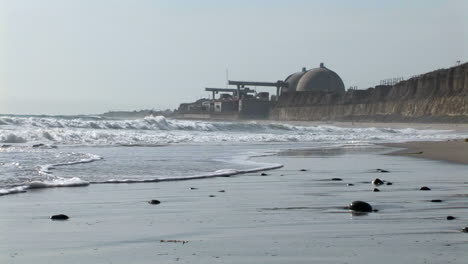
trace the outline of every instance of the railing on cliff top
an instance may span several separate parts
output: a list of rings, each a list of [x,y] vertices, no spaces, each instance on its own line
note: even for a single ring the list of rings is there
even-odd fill
[[[423,74],[418,74],[420,75],[414,75],[408,78],[402,77],[398,77],[386,79],[380,81],[380,85],[386,85],[391,86],[395,85],[400,82],[402,81],[409,80],[411,79],[420,77]]]

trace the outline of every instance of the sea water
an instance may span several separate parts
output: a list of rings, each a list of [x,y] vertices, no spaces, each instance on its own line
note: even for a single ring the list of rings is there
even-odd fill
[[[109,119],[99,116],[22,116],[0,115],[0,195],[22,192],[32,188],[65,187],[77,187],[92,184],[106,184],[186,180],[193,180],[210,177],[221,177],[257,171],[280,168],[283,164],[253,161],[252,157],[274,154],[281,150],[287,149],[314,148],[327,149],[367,147],[377,143],[428,140],[445,140],[462,136],[451,130],[426,130],[412,129],[341,127],[330,125],[295,125],[278,122],[253,121],[231,122],[178,120],[155,116],[129,120]]]

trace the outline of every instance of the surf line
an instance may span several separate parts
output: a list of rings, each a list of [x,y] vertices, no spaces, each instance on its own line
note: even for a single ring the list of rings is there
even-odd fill
[[[128,183],[126,184],[135,183],[145,183],[156,182],[179,181],[183,181],[200,179],[204,179],[220,177],[229,177],[237,175],[252,173],[271,170],[282,168],[284,166],[281,164],[274,164],[274,165],[267,167],[248,169],[244,170],[226,169],[216,171],[210,174],[206,174],[190,176],[172,177],[156,178],[150,179],[132,180],[128,179],[118,180],[94,181],[88,182],[91,184],[109,184]]]
[[[51,170],[55,169],[57,167],[64,166],[68,166],[80,164],[91,163],[96,161],[103,160],[104,158],[100,156],[92,154],[87,154],[92,156],[91,157],[86,159],[81,159],[77,161],[65,162],[66,163],[48,164],[39,166],[39,174],[47,175],[51,175]]]
[[[91,154],[87,154],[91,156],[90,158],[82,159],[74,161],[63,163],[40,165],[38,172],[40,175],[44,175],[48,177],[55,177],[51,180],[39,181],[30,181],[24,182],[19,184],[11,185],[7,187],[0,188],[0,196],[12,194],[23,193],[30,189],[55,188],[60,187],[81,187],[88,186],[90,183],[79,178],[78,177],[66,178],[54,176],[51,171],[57,167],[62,166],[68,166],[93,162],[98,161],[103,159],[103,157],[97,155]]]
[[[281,164],[274,164],[274,165],[267,167],[248,169],[244,170],[226,169],[216,171],[210,174],[167,178],[160,178],[136,180],[118,180],[96,181],[85,181],[76,177],[67,179],[68,178],[62,178],[44,182],[36,181],[24,183],[20,185],[12,186],[8,189],[0,189],[0,196],[19,193],[23,193],[30,189],[32,189],[74,187],[84,187],[93,184],[116,184],[127,183],[125,184],[138,183],[165,182],[172,181],[183,181],[201,179],[206,179],[220,177],[232,177],[230,176],[245,174],[278,169],[284,166]]]

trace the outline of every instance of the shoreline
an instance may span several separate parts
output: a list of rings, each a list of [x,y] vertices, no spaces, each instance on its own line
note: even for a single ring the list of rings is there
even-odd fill
[[[402,156],[435,160],[468,165],[468,139],[454,139],[456,140],[440,141],[418,141],[399,143],[384,143],[379,145],[388,147],[399,148],[403,148],[403,149],[388,153],[385,155]]]
[[[465,225],[468,214],[464,193],[465,167],[408,159],[404,157],[382,155],[389,149],[383,148],[349,149],[342,152],[313,152],[256,157],[256,162],[280,163],[285,166],[264,174],[253,172],[242,176],[223,177],[193,181],[155,182],[144,184],[97,184],[82,188],[52,188],[46,191],[35,189],[21,195],[8,195],[0,199],[1,221],[0,231],[4,234],[4,244],[0,248],[0,263],[15,263],[143,263],[161,262],[168,263],[334,263],[424,263],[426,258],[438,262],[463,263],[467,237],[460,231]],[[378,212],[355,216],[344,208],[351,202],[357,200],[368,201]],[[379,186],[380,192],[373,192],[374,186],[370,183],[376,176],[394,184]],[[61,213],[71,217],[66,221],[52,221],[49,216]],[[431,193],[418,191],[423,184],[432,187]],[[439,178],[442,173],[450,173],[450,177],[441,182]],[[162,204],[152,205],[147,202],[157,198]],[[431,199],[442,199],[444,203],[432,204]],[[375,172],[377,168],[388,169],[390,173]],[[448,214],[457,218],[451,222],[445,219]],[[362,248],[371,249],[362,254]],[[428,172],[420,174],[423,169]]]

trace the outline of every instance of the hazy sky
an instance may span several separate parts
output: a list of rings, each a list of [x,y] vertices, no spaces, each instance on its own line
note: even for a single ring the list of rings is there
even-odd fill
[[[203,87],[225,87],[227,69],[231,80],[277,81],[304,67],[313,68],[322,62],[341,76],[346,87],[357,85],[361,90],[376,85],[382,79],[412,75],[454,65],[457,60],[468,61],[468,1],[418,0],[314,1],[236,0],[230,1],[128,0],[0,0],[0,113],[31,114],[58,114],[99,113],[109,110],[130,110],[148,108],[160,109],[177,107],[179,103],[193,101],[207,95]]]

